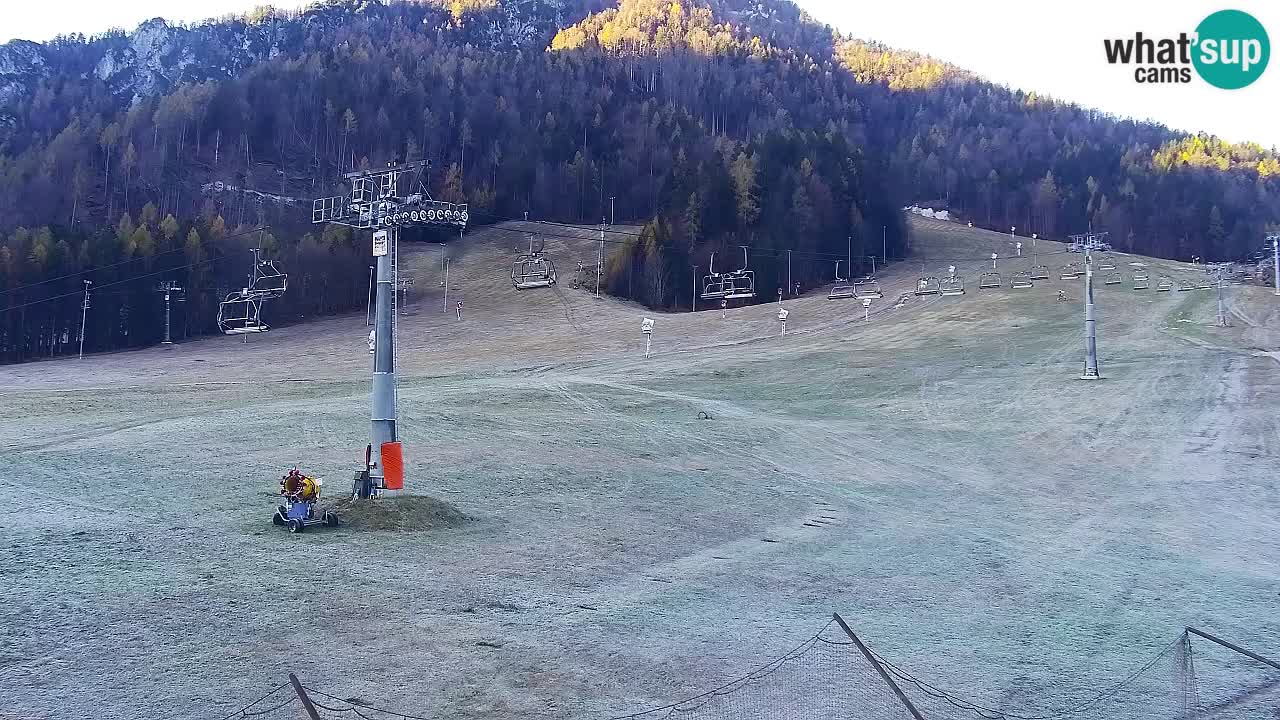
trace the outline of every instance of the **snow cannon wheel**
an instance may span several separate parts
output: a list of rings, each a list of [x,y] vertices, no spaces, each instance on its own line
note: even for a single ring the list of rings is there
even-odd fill
[[[338,514],[330,511],[325,513],[323,518],[325,526],[332,527],[339,527],[339,519]]]
[[[288,529],[290,533],[297,533],[302,532],[305,526],[302,520],[297,518],[293,518],[288,521]]]
[[[273,514],[272,519],[273,525],[278,526],[283,526],[287,524],[285,519],[278,509],[277,512]]]

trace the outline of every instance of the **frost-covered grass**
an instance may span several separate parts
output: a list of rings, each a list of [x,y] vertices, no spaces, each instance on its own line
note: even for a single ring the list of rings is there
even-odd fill
[[[1211,295],[1098,290],[1103,382],[1081,382],[1080,305],[1055,301],[1056,284],[908,303],[858,323],[851,306],[815,296],[795,301],[787,338],[779,338],[771,307],[659,318],[654,359],[643,359],[637,308],[576,293],[478,296],[501,285],[505,251],[478,246],[459,261],[470,313],[462,324],[426,310],[406,320],[402,420],[411,488],[450,502],[475,521],[421,533],[316,530],[294,537],[270,525],[276,479],[294,462],[325,477],[328,494],[346,486],[366,443],[367,386],[360,317],[283,330],[244,346],[215,339],[178,349],[85,360],[93,375],[68,362],[0,370],[0,590],[0,717],[221,717],[295,673],[316,688],[431,717],[596,717],[662,703],[717,685],[785,652],[839,611],[875,649],[926,677],[997,705],[1054,706],[1117,680],[1192,624],[1279,655],[1280,503],[1271,477],[1277,445],[1275,360],[1249,354],[1242,338],[1218,332],[1214,347],[1183,341],[1172,318],[1212,315]],[[1004,238],[942,223],[918,224],[917,246],[937,255],[994,247]],[[918,269],[904,263],[885,274],[886,303],[911,286]],[[1214,679],[1254,680],[1240,666],[1202,648]],[[1272,324],[1265,293],[1241,298],[1259,328]]]

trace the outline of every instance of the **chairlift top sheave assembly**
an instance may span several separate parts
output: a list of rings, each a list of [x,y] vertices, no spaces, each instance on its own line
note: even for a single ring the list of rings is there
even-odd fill
[[[351,196],[334,196],[313,200],[312,224],[335,223],[358,229],[373,229],[410,226],[448,226],[465,227],[469,220],[468,205],[432,200],[422,176],[430,169],[430,161],[414,161],[409,163],[393,164],[382,170],[348,173],[342,177],[351,183]]]

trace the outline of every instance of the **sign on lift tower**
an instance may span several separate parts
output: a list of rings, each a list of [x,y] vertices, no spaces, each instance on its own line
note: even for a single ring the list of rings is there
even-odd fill
[[[364,470],[358,477],[354,493],[363,498],[383,491],[403,489],[403,455],[397,427],[396,346],[398,323],[397,301],[398,273],[398,232],[400,228],[414,226],[447,226],[465,228],[469,218],[467,205],[436,201],[427,192],[423,178],[430,167],[428,160],[390,165],[384,169],[347,173],[343,178],[351,184],[351,196],[335,196],[314,200],[312,220],[314,224],[335,223],[356,229],[372,231],[372,254],[376,259],[376,284],[373,327],[374,345],[372,374],[370,443],[366,449]]]

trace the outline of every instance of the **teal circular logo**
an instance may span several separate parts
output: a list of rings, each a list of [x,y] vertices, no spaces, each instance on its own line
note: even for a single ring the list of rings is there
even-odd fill
[[[1269,38],[1262,24],[1251,15],[1240,10],[1222,10],[1207,16],[1196,28],[1198,38],[1192,60],[1199,75],[1209,84],[1222,89],[1238,89],[1248,86],[1260,77],[1270,58]]]

